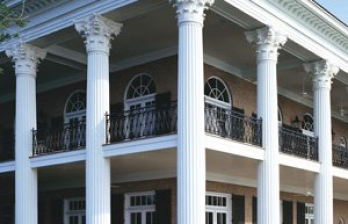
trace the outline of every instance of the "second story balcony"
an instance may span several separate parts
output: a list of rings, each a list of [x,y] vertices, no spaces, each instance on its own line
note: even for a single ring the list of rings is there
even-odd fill
[[[52,153],[82,149],[84,149],[86,145],[86,124],[85,120],[81,120],[83,121],[68,123],[61,128],[46,130],[33,130],[33,156],[42,155]]]
[[[306,135],[302,133],[302,130],[293,128],[288,126],[283,126],[279,128],[279,151],[288,154],[307,159],[312,160],[318,161],[318,138]]]
[[[171,102],[165,104],[133,109],[125,111],[121,113],[106,115],[106,144],[112,144],[127,141],[160,136],[168,134],[176,133],[177,129],[177,102]],[[211,135],[252,145],[261,146],[261,141],[262,137],[261,130],[261,120],[254,117],[249,117],[241,113],[231,110],[216,108],[212,108],[206,105],[205,112],[205,132]],[[85,148],[86,140],[86,127],[85,120],[66,124],[62,128],[58,129],[42,130],[33,130],[33,156],[44,155],[59,152],[76,150]]]
[[[348,152],[346,147],[339,145],[333,145],[332,148],[332,153],[333,165],[337,167],[346,168],[348,168]]]

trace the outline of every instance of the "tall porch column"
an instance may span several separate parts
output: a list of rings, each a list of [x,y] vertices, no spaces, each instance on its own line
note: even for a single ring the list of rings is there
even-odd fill
[[[85,41],[88,57],[87,68],[87,98],[86,131],[86,151],[87,155],[86,162],[86,216],[87,224],[110,224],[111,220],[110,212],[111,202],[110,198],[111,196],[110,187],[111,182],[110,178],[110,160],[103,157],[103,153],[102,146],[105,142],[106,137],[105,132],[105,113],[109,113],[109,58],[110,42],[113,35],[117,36],[120,32],[122,25],[97,15],[94,15],[86,19],[75,24],[76,30],[87,40]]]
[[[206,167],[205,146],[204,139],[205,135],[204,128],[204,82],[203,59],[203,32],[204,10],[214,2],[214,0],[173,0],[177,15],[179,31],[178,60],[178,142],[177,157],[178,161],[177,168],[177,183],[178,203],[177,207],[178,215],[178,224],[205,224],[205,203],[206,181]]]
[[[339,70],[338,67],[325,60],[321,60],[313,63],[304,65],[306,71],[312,75],[313,79],[314,103],[314,135],[319,138],[318,142],[319,152],[320,172],[316,175],[315,184],[314,209],[315,217],[314,222],[317,224],[333,224],[333,187],[332,164],[332,150],[331,103],[330,95],[332,80]]]
[[[45,58],[46,52],[36,47],[26,44],[21,44],[21,43],[14,46],[13,48],[6,51],[7,56],[12,58],[15,65],[16,85],[16,99],[15,132],[15,224],[38,224],[38,201],[37,170],[30,167],[30,157],[32,154],[33,140],[32,133],[32,129],[36,129],[37,124],[36,119],[36,71],[39,60]]]
[[[279,224],[280,220],[279,212],[280,210],[279,167],[278,138],[279,132],[278,128],[277,103],[277,74],[276,67],[278,55],[278,51],[288,38],[271,27],[265,27],[263,28],[246,32],[246,36],[248,41],[253,44],[256,50],[257,60],[257,109],[258,117],[262,118],[262,145],[265,151],[265,157],[264,161],[260,162],[258,170],[258,187],[257,191],[258,199],[258,221],[262,224]]]

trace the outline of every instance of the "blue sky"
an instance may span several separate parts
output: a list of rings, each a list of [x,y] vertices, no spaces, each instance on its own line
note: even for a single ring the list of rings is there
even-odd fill
[[[347,24],[348,24],[348,0],[314,0],[317,2],[321,5],[327,9],[333,14],[341,20]]]

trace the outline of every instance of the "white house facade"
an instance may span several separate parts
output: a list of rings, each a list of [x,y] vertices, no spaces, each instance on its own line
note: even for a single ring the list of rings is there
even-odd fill
[[[336,18],[313,0],[27,0],[24,5],[24,14],[30,23],[20,30],[12,28],[20,37],[0,44],[0,66],[4,71],[0,79],[0,224],[257,224],[348,224],[348,26]],[[16,10],[21,10],[22,0],[5,0],[1,1]]]

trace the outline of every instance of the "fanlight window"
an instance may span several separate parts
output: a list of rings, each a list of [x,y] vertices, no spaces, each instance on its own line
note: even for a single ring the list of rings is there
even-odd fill
[[[230,104],[230,96],[228,91],[224,83],[220,80],[216,78],[210,78],[206,83],[204,88],[205,96],[207,96],[207,99],[210,99],[217,102],[223,102],[229,104]]]
[[[152,77],[146,74],[140,74],[132,80],[128,88],[127,94],[126,95],[126,99],[131,99],[140,97],[156,93],[156,87]]]
[[[65,114],[75,113],[81,111],[86,110],[86,93],[81,90],[79,90],[72,94],[68,99],[66,103],[65,112]]]
[[[307,131],[313,132],[314,129],[313,124],[313,119],[312,115],[308,114],[305,114],[303,117],[302,125],[302,129],[306,130]]]

